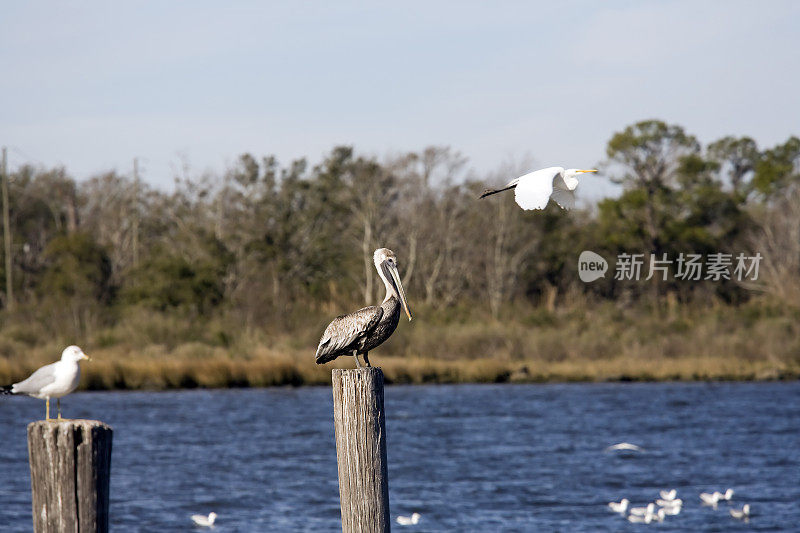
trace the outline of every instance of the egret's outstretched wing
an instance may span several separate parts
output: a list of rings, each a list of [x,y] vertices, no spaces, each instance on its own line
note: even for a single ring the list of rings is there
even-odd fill
[[[52,384],[55,380],[55,372],[57,363],[52,363],[38,369],[28,378],[20,382],[13,385],[12,390],[13,394],[27,394],[32,395],[39,394],[42,389],[48,385]]]
[[[567,210],[574,208],[575,204],[575,197],[574,192],[570,190],[566,190],[554,187],[551,195],[553,200],[562,208]]]
[[[524,209],[528,210],[541,209],[545,208],[553,191],[553,179],[562,169],[559,167],[551,167],[535,171],[520,177],[517,185],[515,189],[515,199],[518,205]]]
[[[383,307],[378,306],[369,306],[352,313],[335,318],[324,331],[316,352],[316,363],[320,364],[328,362],[355,349],[358,340],[370,333],[377,325],[384,313]]]

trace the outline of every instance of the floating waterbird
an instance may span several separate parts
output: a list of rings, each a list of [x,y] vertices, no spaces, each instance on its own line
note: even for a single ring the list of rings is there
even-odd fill
[[[46,365],[38,369],[29,377],[22,381],[6,387],[0,387],[0,394],[25,394],[32,397],[46,400],[46,420],[50,421],[49,412],[49,403],[51,398],[57,398],[58,419],[61,419],[60,398],[72,392],[77,387],[80,377],[80,368],[78,362],[82,360],[89,360],[88,356],[77,346],[72,345],[63,350],[60,361]]]
[[[398,516],[396,519],[397,523],[404,526],[411,525],[415,525],[420,521],[421,515],[415,512],[410,516]]]
[[[203,515],[196,514],[191,516],[192,521],[198,526],[205,527],[213,527],[216,519],[218,515],[214,512],[211,512],[207,517]]]
[[[657,499],[655,503],[661,507],[678,507],[682,506],[683,501],[680,499],[669,500]]]
[[[744,504],[741,510],[733,509],[729,510],[730,514],[733,518],[740,519],[748,519],[750,512],[750,504]]]
[[[623,514],[625,513],[627,509],[630,502],[627,498],[623,498],[620,502],[608,502],[608,506],[612,511]]]
[[[630,514],[636,516],[642,516],[653,515],[655,508],[655,503],[650,503],[645,507],[638,507],[630,509]]]
[[[724,494],[718,493],[716,494],[719,494],[719,500],[723,500],[730,501],[732,497],[734,494],[734,490],[730,488],[728,488]]]
[[[481,194],[480,198],[515,188],[515,201],[524,210],[544,209],[551,197],[562,209],[570,209],[574,207],[575,201],[574,191],[578,185],[577,175],[583,173],[597,172],[597,170],[565,169],[561,167],[548,167],[524,175],[512,180],[505,186],[499,189],[487,189]]]
[[[674,516],[680,514],[680,513],[682,509],[682,505],[678,504],[680,505],[665,506],[660,509],[664,511],[665,515]],[[681,500],[676,500],[679,501]]]
[[[629,522],[636,523],[644,523],[649,524],[652,520],[654,515],[651,513],[643,516],[630,514],[627,518]]]
[[[408,306],[398,271],[394,252],[386,248],[381,248],[374,251],[373,262],[386,287],[386,295],[381,305],[366,307],[352,313],[335,318],[326,328],[320,340],[315,356],[317,364],[327,363],[342,355],[354,355],[357,367],[362,367],[357,355],[362,354],[366,365],[370,366],[368,352],[381,344],[390,337],[398,325],[401,305],[410,322],[412,316]]]
[[[634,444],[629,443],[625,442],[606,447],[604,451],[632,451],[643,452],[644,449]]]
[[[662,490],[660,491],[660,495],[663,500],[674,500],[676,497],[677,493],[676,489],[672,489],[670,490]]]
[[[700,498],[705,505],[713,506],[715,509],[716,507],[721,495],[721,493],[715,491],[714,493],[701,493]]]

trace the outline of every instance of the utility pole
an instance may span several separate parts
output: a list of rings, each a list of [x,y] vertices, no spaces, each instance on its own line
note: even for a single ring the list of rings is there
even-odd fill
[[[133,211],[133,234],[132,238],[133,258],[133,266],[138,267],[139,257],[138,245],[139,235],[139,186],[138,163],[138,158],[134,158],[133,163],[134,190]]]
[[[4,146],[2,149],[2,198],[4,246],[5,266],[6,298],[6,307],[8,311],[14,311],[14,301],[12,277],[11,235],[10,228],[9,205],[7,163],[7,150]]]

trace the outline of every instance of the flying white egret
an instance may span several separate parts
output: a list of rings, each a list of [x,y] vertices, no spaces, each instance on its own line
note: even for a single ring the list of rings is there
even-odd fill
[[[207,517],[203,515],[196,514],[191,516],[192,521],[198,526],[212,528],[218,515],[214,512],[211,512]]]
[[[46,400],[46,420],[50,421],[49,412],[50,398],[57,398],[58,419],[61,419],[60,398],[72,392],[77,387],[80,377],[80,368],[78,362],[82,360],[90,360],[88,356],[77,346],[72,345],[63,350],[60,361],[46,365],[38,369],[29,377],[22,381],[6,387],[0,387],[0,394],[25,394],[32,397]]]
[[[487,189],[482,193],[481,198],[511,189],[515,189],[515,200],[518,205],[525,210],[544,209],[551,197],[562,209],[570,209],[574,207],[575,201],[574,191],[577,187],[579,182],[576,176],[582,173],[597,172],[597,170],[565,169],[561,167],[548,167],[524,175],[514,179],[501,189]]]

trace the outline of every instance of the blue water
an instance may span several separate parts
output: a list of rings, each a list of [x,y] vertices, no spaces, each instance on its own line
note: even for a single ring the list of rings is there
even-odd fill
[[[402,531],[635,531],[650,527],[663,531],[755,531],[800,529],[800,382],[742,384],[619,384],[391,386],[385,392],[391,515],[421,513],[421,523]],[[65,416],[103,420],[114,427],[110,510],[113,531],[191,531],[190,514],[218,512],[217,532],[284,531],[340,531],[337,474],[330,388],[167,392],[76,393],[63,400]],[[0,398],[0,531],[31,530],[29,479],[26,445],[26,423],[43,415],[44,402],[27,398]],[[608,510],[605,503],[625,497],[642,506],[666,488],[676,488],[685,505],[682,513],[659,524],[632,524]],[[722,503],[716,511],[700,505],[699,492],[734,488],[733,503]],[[603,448],[623,440],[643,446],[645,453],[607,453]],[[728,508],[750,502],[753,514],[747,525],[729,517]]]

